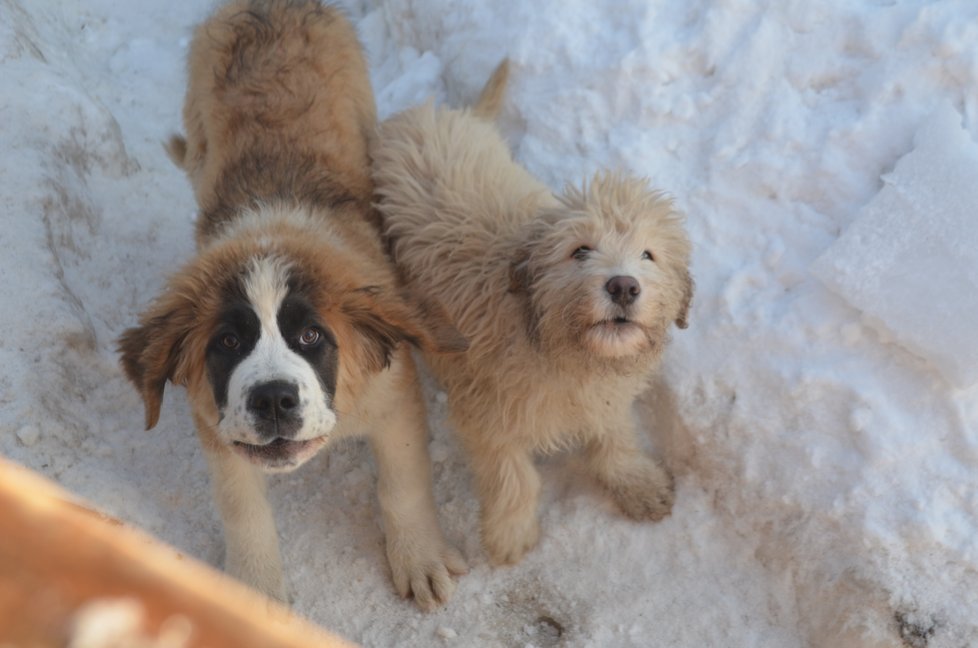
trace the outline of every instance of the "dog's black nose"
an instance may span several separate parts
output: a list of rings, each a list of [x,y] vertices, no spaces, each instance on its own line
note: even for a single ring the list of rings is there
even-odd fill
[[[614,276],[606,284],[606,289],[613,301],[622,306],[626,306],[632,304],[641,292],[641,288],[638,281],[633,276]]]
[[[297,414],[299,401],[298,390],[296,385],[283,381],[271,381],[256,386],[252,389],[248,399],[248,408],[258,418],[262,420],[283,422],[292,418]]]

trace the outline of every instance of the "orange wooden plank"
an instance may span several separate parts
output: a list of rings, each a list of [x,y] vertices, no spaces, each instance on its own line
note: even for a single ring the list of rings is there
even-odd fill
[[[92,510],[49,481],[16,464],[0,459],[0,646],[6,644],[26,648],[68,645],[94,633],[103,635],[85,647],[134,646],[177,648],[234,646],[244,648],[302,647],[345,648],[354,645],[304,620],[286,608],[126,524]]]

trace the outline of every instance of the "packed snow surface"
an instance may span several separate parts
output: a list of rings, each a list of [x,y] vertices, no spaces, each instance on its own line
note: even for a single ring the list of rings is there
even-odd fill
[[[472,565],[447,608],[426,616],[395,596],[387,574],[369,450],[361,443],[345,444],[270,483],[295,609],[336,632],[369,646],[930,646],[978,646],[978,391],[975,378],[974,280],[975,168],[959,169],[978,137],[978,4],[971,0],[920,1],[522,0],[352,0],[346,5],[368,51],[382,116],[431,97],[452,104],[469,101],[503,55],[513,60],[511,91],[500,123],[519,160],[554,188],[609,166],[648,176],[688,213],[697,289],[689,330],[676,332],[658,378],[636,410],[649,441],[678,479],[673,515],[656,525],[627,522],[562,456],[543,460],[542,541],[517,568],[491,569],[478,544],[476,499],[437,386],[428,381],[435,491],[444,528]],[[43,473],[108,511],[217,566],[222,557],[220,526],[183,391],[168,389],[159,426],[145,433],[141,401],[119,368],[113,342],[157,292],[168,273],[192,255],[193,201],[188,181],[167,159],[159,142],[179,129],[190,31],[212,8],[199,1],[0,0],[0,453]],[[854,250],[844,240],[869,222],[895,230]]]

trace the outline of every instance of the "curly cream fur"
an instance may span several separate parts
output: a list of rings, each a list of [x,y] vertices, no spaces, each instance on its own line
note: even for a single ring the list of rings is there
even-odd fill
[[[628,517],[656,520],[669,513],[673,497],[670,475],[639,449],[631,406],[661,355],[671,322],[683,327],[693,287],[688,271],[690,247],[681,216],[664,195],[649,188],[646,180],[602,172],[581,187],[569,187],[556,196],[512,160],[509,149],[478,106],[474,111],[436,108],[429,104],[404,112],[383,123],[371,151],[376,192],[395,261],[415,290],[440,301],[471,346],[464,355],[425,354],[427,362],[448,393],[452,420],[469,455],[482,507],[482,538],[494,563],[515,563],[536,543],[539,531],[535,511],[540,482],[531,455],[573,445],[582,448],[588,469]],[[642,292],[627,310],[628,324],[616,324],[614,318],[626,313],[609,298],[608,280],[620,274],[635,278]],[[592,251],[573,254],[584,245]],[[498,103],[498,89],[489,95]]]

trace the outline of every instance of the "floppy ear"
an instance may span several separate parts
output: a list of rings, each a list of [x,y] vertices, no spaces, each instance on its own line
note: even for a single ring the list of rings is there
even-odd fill
[[[407,289],[395,291],[377,286],[369,286],[354,291],[344,307],[355,328],[371,342],[371,364],[376,371],[389,366],[391,354],[400,342],[405,341],[425,351],[440,353],[453,353],[465,351],[468,347],[468,340],[451,324],[443,308],[439,304],[420,298]]]
[[[189,331],[187,314],[175,309],[164,309],[165,304],[159,303],[141,317],[141,325],[125,331],[119,339],[118,350],[121,355],[121,363],[127,376],[142,396],[145,408],[145,422],[147,430],[153,428],[158,421],[166,381],[172,379],[176,370],[183,341]]]
[[[683,287],[683,294],[681,304],[680,311],[675,321],[676,326],[681,329],[686,329],[688,326],[688,313],[691,305],[691,301],[693,296],[695,283],[687,269],[681,271]]]

